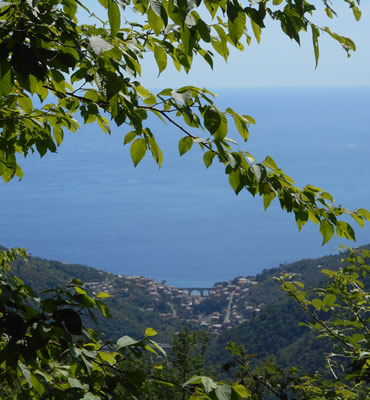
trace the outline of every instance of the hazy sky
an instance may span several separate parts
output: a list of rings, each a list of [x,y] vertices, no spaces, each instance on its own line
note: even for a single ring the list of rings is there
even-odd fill
[[[179,74],[174,68],[169,69],[157,80],[152,71],[157,69],[154,63],[148,61],[143,69],[143,82],[148,86],[158,87],[167,86],[179,86],[193,84],[197,86],[218,87],[245,87],[308,86],[370,86],[370,1],[361,2],[363,15],[359,23],[355,21],[347,5],[340,6],[338,17],[331,21],[325,17],[320,21],[322,26],[332,27],[332,31],[351,37],[357,45],[357,50],[349,59],[339,44],[325,35],[321,36],[319,65],[316,71],[310,31],[302,37],[302,44],[299,46],[282,33],[278,23],[270,23],[267,29],[263,30],[261,42],[258,46],[255,40],[244,52],[233,51],[227,65],[222,58],[217,56],[213,72],[202,59],[195,61],[193,69],[189,75],[183,73]]]

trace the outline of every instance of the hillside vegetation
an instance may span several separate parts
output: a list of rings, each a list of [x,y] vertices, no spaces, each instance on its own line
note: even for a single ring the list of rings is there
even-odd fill
[[[104,318],[104,323],[99,319],[99,328],[109,340],[115,340],[124,334],[134,337],[142,337],[147,327],[152,327],[159,333],[158,340],[165,345],[171,344],[173,334],[186,326],[193,330],[204,330],[210,334],[210,343],[207,355],[208,364],[214,365],[227,362],[231,355],[224,349],[231,341],[244,345],[249,353],[255,353],[261,359],[272,355],[283,365],[291,365],[296,363],[311,371],[324,367],[323,353],[328,349],[328,342],[316,340],[309,329],[299,326],[299,322],[307,322],[308,318],[297,305],[282,292],[278,283],[273,278],[286,273],[294,273],[306,287],[320,287],[326,278],[321,272],[323,268],[337,270],[343,255],[333,255],[314,259],[306,259],[265,270],[256,276],[237,277],[229,281],[216,283],[207,296],[202,297],[195,292],[191,295],[174,287],[159,283],[145,277],[116,275],[89,267],[52,261],[30,256],[25,260],[17,259],[13,264],[13,272],[38,292],[64,285],[73,279],[81,279],[92,294],[101,291],[109,293],[111,297],[105,300],[113,317],[109,319]]]

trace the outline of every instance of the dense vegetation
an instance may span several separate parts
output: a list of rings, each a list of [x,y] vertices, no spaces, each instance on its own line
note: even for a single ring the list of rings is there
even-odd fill
[[[292,365],[298,365],[302,370],[312,373],[319,371],[325,374],[325,354],[330,352],[332,346],[330,340],[318,339],[312,331],[299,323],[309,323],[310,315],[304,314],[298,304],[286,297],[275,279],[285,274],[295,274],[307,288],[324,287],[328,279],[322,272],[322,269],[338,270],[342,255],[320,257],[319,259],[306,259],[264,271],[256,276],[257,285],[252,286],[241,301],[248,299],[249,304],[257,304],[264,303],[264,307],[258,313],[254,312],[248,321],[237,327],[224,331],[219,335],[210,335],[208,341],[208,347],[203,345],[201,367],[189,367],[184,381],[192,375],[200,372],[199,368],[203,371],[211,371],[217,375],[221,372],[214,367],[232,362],[233,357],[230,351],[224,350],[230,342],[243,344],[248,352],[260,360],[268,360],[272,355],[282,367],[286,368]],[[124,333],[136,338],[141,337],[148,326],[155,328],[160,333],[158,337],[161,343],[171,344],[173,335],[177,347],[178,339],[174,332],[183,332],[183,328],[190,325],[193,333],[202,331],[199,325],[187,323],[187,317],[173,319],[160,317],[160,304],[165,302],[163,298],[159,301],[154,301],[145,287],[141,287],[141,280],[131,280],[121,276],[120,283],[105,301],[113,318],[100,320],[99,328],[106,339],[116,340]],[[35,257],[28,257],[25,263],[20,257],[12,263],[14,273],[39,291],[66,284],[75,278],[87,282],[117,282],[117,276],[100,270],[79,265],[71,265],[45,260]],[[196,314],[201,307],[210,313],[225,308],[226,299],[213,301],[211,296],[193,308]],[[163,367],[168,380],[174,372],[173,368],[168,370],[166,364]],[[239,277],[229,282],[237,284]],[[226,285],[228,282],[219,282],[215,285]],[[172,349],[166,346],[169,354],[173,354]],[[149,311],[142,310],[145,306],[150,306]],[[207,329],[203,327],[203,334],[207,335]],[[169,389],[168,395],[173,394],[173,389]],[[367,278],[365,284],[370,286]],[[227,376],[224,371],[221,376]],[[370,245],[364,247],[370,249]]]
[[[108,343],[95,329],[85,327],[80,315],[87,315],[98,324],[95,314],[98,308],[106,318],[111,315],[103,300],[110,296],[102,292],[90,294],[76,277],[62,288],[47,289],[40,299],[16,277],[11,277],[6,270],[10,259],[18,269],[22,262],[15,251],[2,251],[1,294],[2,314],[1,321],[2,345],[0,359],[3,372],[3,398],[17,394],[18,398],[38,398],[48,393],[52,399],[65,395],[66,390],[72,398],[100,398],[123,396],[146,399],[185,399],[195,392],[199,394],[195,398],[228,399],[232,392],[235,398],[269,398],[267,393],[282,400],[298,394],[299,398],[351,398],[366,399],[369,394],[369,359],[367,349],[370,338],[368,328],[370,320],[367,273],[370,269],[365,263],[370,254],[369,250],[362,250],[362,254],[353,252],[348,255],[349,264],[342,270],[322,270],[328,277],[319,289],[306,289],[303,283],[291,281],[291,274],[278,274],[281,286],[296,302],[288,302],[286,298],[273,302],[247,323],[219,336],[216,343],[211,344],[212,363],[205,363],[208,335],[199,331],[181,330],[174,338],[167,362],[162,348],[150,338],[157,333],[152,328],[146,329],[143,341],[122,336],[116,341]],[[222,378],[222,384],[208,377],[193,377],[193,374],[205,374]],[[80,271],[91,276],[101,272],[79,266]],[[32,259],[22,265],[30,278]],[[233,375],[244,385],[227,383]],[[44,264],[53,272],[50,263],[36,259],[36,265]],[[229,348],[233,357],[225,358],[224,345]],[[60,265],[64,279],[70,266]],[[266,357],[276,353],[280,364]],[[264,271],[266,287],[270,290],[270,279]],[[326,353],[326,365],[330,369],[324,372],[323,353]],[[315,331],[320,332],[324,339],[317,339]],[[224,365],[222,374],[214,367]],[[247,349],[236,345],[235,341],[244,344]],[[20,384],[15,384],[14,376],[20,378]],[[288,264],[284,268],[292,271],[292,266]],[[298,321],[304,322],[306,326],[299,326]],[[298,363],[300,369],[291,368]],[[71,372],[66,375],[66,367]],[[313,274],[309,273],[309,281]]]

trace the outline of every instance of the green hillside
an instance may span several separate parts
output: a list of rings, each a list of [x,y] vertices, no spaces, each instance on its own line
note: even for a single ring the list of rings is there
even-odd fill
[[[287,272],[296,274],[297,278],[303,282],[307,288],[320,286],[325,278],[320,269],[338,269],[342,255],[335,255],[312,259],[306,259],[267,270],[254,277],[238,277],[226,282],[217,282],[208,296],[190,295],[174,287],[167,286],[147,278],[116,275],[89,267],[62,263],[29,256],[27,260],[18,259],[13,265],[13,272],[38,292],[68,283],[71,279],[78,278],[84,282],[86,288],[95,293],[101,291],[109,293],[111,297],[106,300],[112,315],[111,319],[99,319],[99,329],[105,333],[107,340],[114,340],[124,334],[140,338],[148,326],[159,332],[158,340],[165,344],[171,343],[173,334],[185,326],[198,330],[206,330],[210,335],[210,343],[207,355],[208,363],[213,365],[227,361],[230,357],[225,348],[230,341],[244,345],[248,352],[256,354],[258,358],[265,358],[273,354],[282,365],[298,364],[311,371],[323,367],[323,355],[328,348],[328,343],[319,340],[315,340],[308,329],[297,324],[307,320],[307,316],[281,291],[278,283],[273,278]]]

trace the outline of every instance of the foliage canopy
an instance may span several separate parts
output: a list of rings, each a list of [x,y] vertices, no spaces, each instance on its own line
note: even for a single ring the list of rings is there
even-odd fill
[[[301,35],[311,31],[316,64],[319,58],[319,39],[321,34],[326,34],[341,45],[348,54],[356,49],[353,41],[315,23],[313,18],[321,11],[332,19],[336,12],[328,1],[312,3],[302,0],[251,0],[243,4],[237,1],[223,0],[184,0],[179,1],[137,0],[98,0],[107,14],[97,16],[80,0],[13,0],[0,3],[0,174],[6,183],[15,176],[22,177],[23,173],[16,159],[17,154],[27,155],[37,150],[41,157],[47,152],[55,152],[62,142],[65,130],[77,131],[80,125],[76,117],[84,124],[96,122],[105,133],[110,133],[110,120],[125,131],[124,144],[129,145],[132,161],[136,167],[149,151],[158,165],[162,164],[163,154],[147,121],[150,114],[175,127],[183,136],[179,141],[179,152],[182,156],[195,145],[202,149],[204,163],[208,168],[215,158],[224,165],[230,184],[237,195],[244,188],[254,196],[261,195],[266,209],[274,199],[278,199],[282,209],[294,214],[299,230],[310,220],[319,225],[324,244],[335,235],[355,240],[354,230],[342,217],[348,213],[361,227],[370,216],[366,209],[351,211],[335,205],[332,195],[319,188],[308,185],[302,189],[296,187],[293,180],[280,169],[269,155],[260,163],[247,151],[238,149],[237,143],[227,137],[233,123],[242,140],[248,142],[250,125],[256,123],[251,116],[238,114],[230,108],[222,111],[213,102],[214,94],[206,89],[190,86],[175,89],[166,88],[155,95],[140,84],[141,61],[146,53],[154,54],[159,73],[164,73],[169,61],[179,70],[190,71],[194,57],[202,57],[212,68],[217,54],[227,62],[231,46],[241,51],[254,40],[259,41],[268,19],[280,24],[282,33],[299,44]],[[357,21],[362,16],[357,1],[346,0]],[[77,19],[85,12],[94,23],[84,25]],[[126,12],[130,6],[140,16],[133,22],[125,20],[133,14]]]

